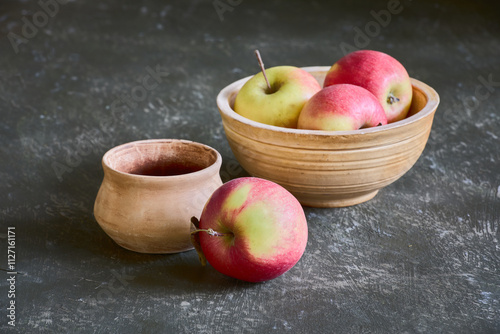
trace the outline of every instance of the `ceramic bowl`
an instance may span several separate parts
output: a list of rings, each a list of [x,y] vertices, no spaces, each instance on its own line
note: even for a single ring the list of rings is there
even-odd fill
[[[173,253],[185,251],[193,248],[190,237],[191,217],[199,218],[206,202],[211,195],[222,183],[219,173],[222,161],[220,154],[214,149],[203,144],[185,140],[169,139],[157,139],[132,142],[115,147],[105,153],[102,159],[104,178],[95,201],[94,215],[101,228],[119,245],[127,249],[143,253]]]
[[[249,174],[276,182],[290,191],[303,205],[315,207],[343,207],[362,203],[374,197],[380,189],[394,182],[407,172],[415,163],[425,148],[439,101],[439,96],[435,90],[421,81],[411,79],[413,87],[413,98],[410,113],[404,120],[378,127],[348,131],[323,131],[281,128],[260,123],[242,117],[233,110],[234,100],[239,90],[250,77],[236,81],[222,89],[216,98],[227,140],[237,160]],[[318,81],[322,85],[325,76],[330,67],[305,67]]]

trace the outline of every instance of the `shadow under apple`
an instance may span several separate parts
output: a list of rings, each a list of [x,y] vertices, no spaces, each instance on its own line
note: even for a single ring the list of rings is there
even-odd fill
[[[176,291],[182,292],[183,291],[218,291],[223,287],[224,289],[237,287],[240,288],[253,287],[255,283],[244,282],[227,276],[222,274],[217,271],[209,264],[202,266],[195,251],[190,251],[177,254],[165,255],[163,259],[150,264],[147,269],[143,270],[137,275],[133,281],[133,285],[167,287],[175,287]]]

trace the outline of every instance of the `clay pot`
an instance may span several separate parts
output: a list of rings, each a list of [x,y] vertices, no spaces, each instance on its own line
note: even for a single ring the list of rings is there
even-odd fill
[[[222,185],[219,173],[222,161],[220,154],[214,149],[202,144],[184,140],[162,139],[138,141],[121,145],[110,150],[101,158],[104,171],[104,178],[96,199],[94,209],[95,218],[104,231],[119,245],[127,249],[143,253],[174,253],[193,249],[190,239],[190,220],[192,216],[200,217],[204,205],[215,189]]]
[[[413,100],[409,116],[400,121],[378,127],[349,131],[322,131],[281,128],[256,122],[243,117],[235,112],[233,108],[235,98],[241,88],[251,77],[247,77],[233,83],[222,89],[217,98],[217,102],[228,142],[237,160],[249,174],[276,182],[286,188],[304,205],[315,207],[341,207],[362,203],[374,197],[380,189],[394,182],[407,172],[419,158],[426,145],[431,129],[435,112],[439,103],[439,96],[435,90],[421,81],[411,79],[413,87]],[[303,68],[309,72],[322,84],[330,66]]]

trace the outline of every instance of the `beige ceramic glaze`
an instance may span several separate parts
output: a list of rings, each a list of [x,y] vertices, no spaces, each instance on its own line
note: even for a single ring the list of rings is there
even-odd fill
[[[126,144],[113,148],[104,155],[102,161],[104,172],[104,178],[95,202],[94,215],[102,229],[119,245],[127,249],[143,253],[174,253],[192,249],[190,238],[190,220],[192,216],[200,217],[204,205],[209,197],[222,183],[219,172],[222,161],[220,154],[215,150],[205,145],[189,141],[164,139],[139,141]]]
[[[251,77],[247,77],[231,84],[223,89],[216,98],[228,142],[237,160],[251,175],[271,180],[283,186],[296,196],[303,205],[318,207],[342,207],[361,203],[374,197],[380,189],[397,180],[413,166],[423,151],[430,133],[435,112],[439,103],[439,97],[435,90],[420,81],[412,79],[413,91],[413,100],[409,116],[403,120],[390,124],[373,128],[350,131],[321,131],[280,128],[255,122],[238,115],[232,108],[235,97],[242,85]],[[328,67],[307,67],[303,69],[313,74],[322,85]]]

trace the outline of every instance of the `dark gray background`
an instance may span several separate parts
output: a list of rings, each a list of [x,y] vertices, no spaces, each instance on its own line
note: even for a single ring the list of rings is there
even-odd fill
[[[487,333],[500,332],[500,148],[500,33],[498,1],[401,1],[399,11],[380,25],[373,14],[387,9],[391,1],[232,1],[232,8],[219,16],[212,0],[202,1],[68,1],[45,19],[36,1],[2,1],[0,5],[0,197],[0,268],[7,270],[7,227],[16,227],[16,328],[7,325],[8,274],[0,270],[0,331],[24,333],[242,333]],[[250,284],[222,276],[210,267],[200,268],[195,251],[174,255],[143,255],[124,250],[107,237],[93,218],[93,204],[103,176],[100,159],[109,148],[129,141],[151,138],[182,138],[201,142],[216,148],[224,158],[221,174],[224,181],[247,175],[236,163],[225,138],[215,101],[216,94],[230,82],[259,71],[252,50],[259,48],[266,65],[330,65],[343,55],[341,45],[385,51],[401,61],[412,77],[422,80],[436,89],[442,98],[428,143],[416,165],[402,178],[379,192],[371,202],[343,209],[305,209],[311,234],[303,259],[287,274],[263,284]],[[151,68],[162,72],[160,85],[140,96],[141,81]],[[22,27],[35,19],[39,26],[35,32]],[[137,101],[120,102],[134,92]],[[364,39],[358,34],[372,28]]]

